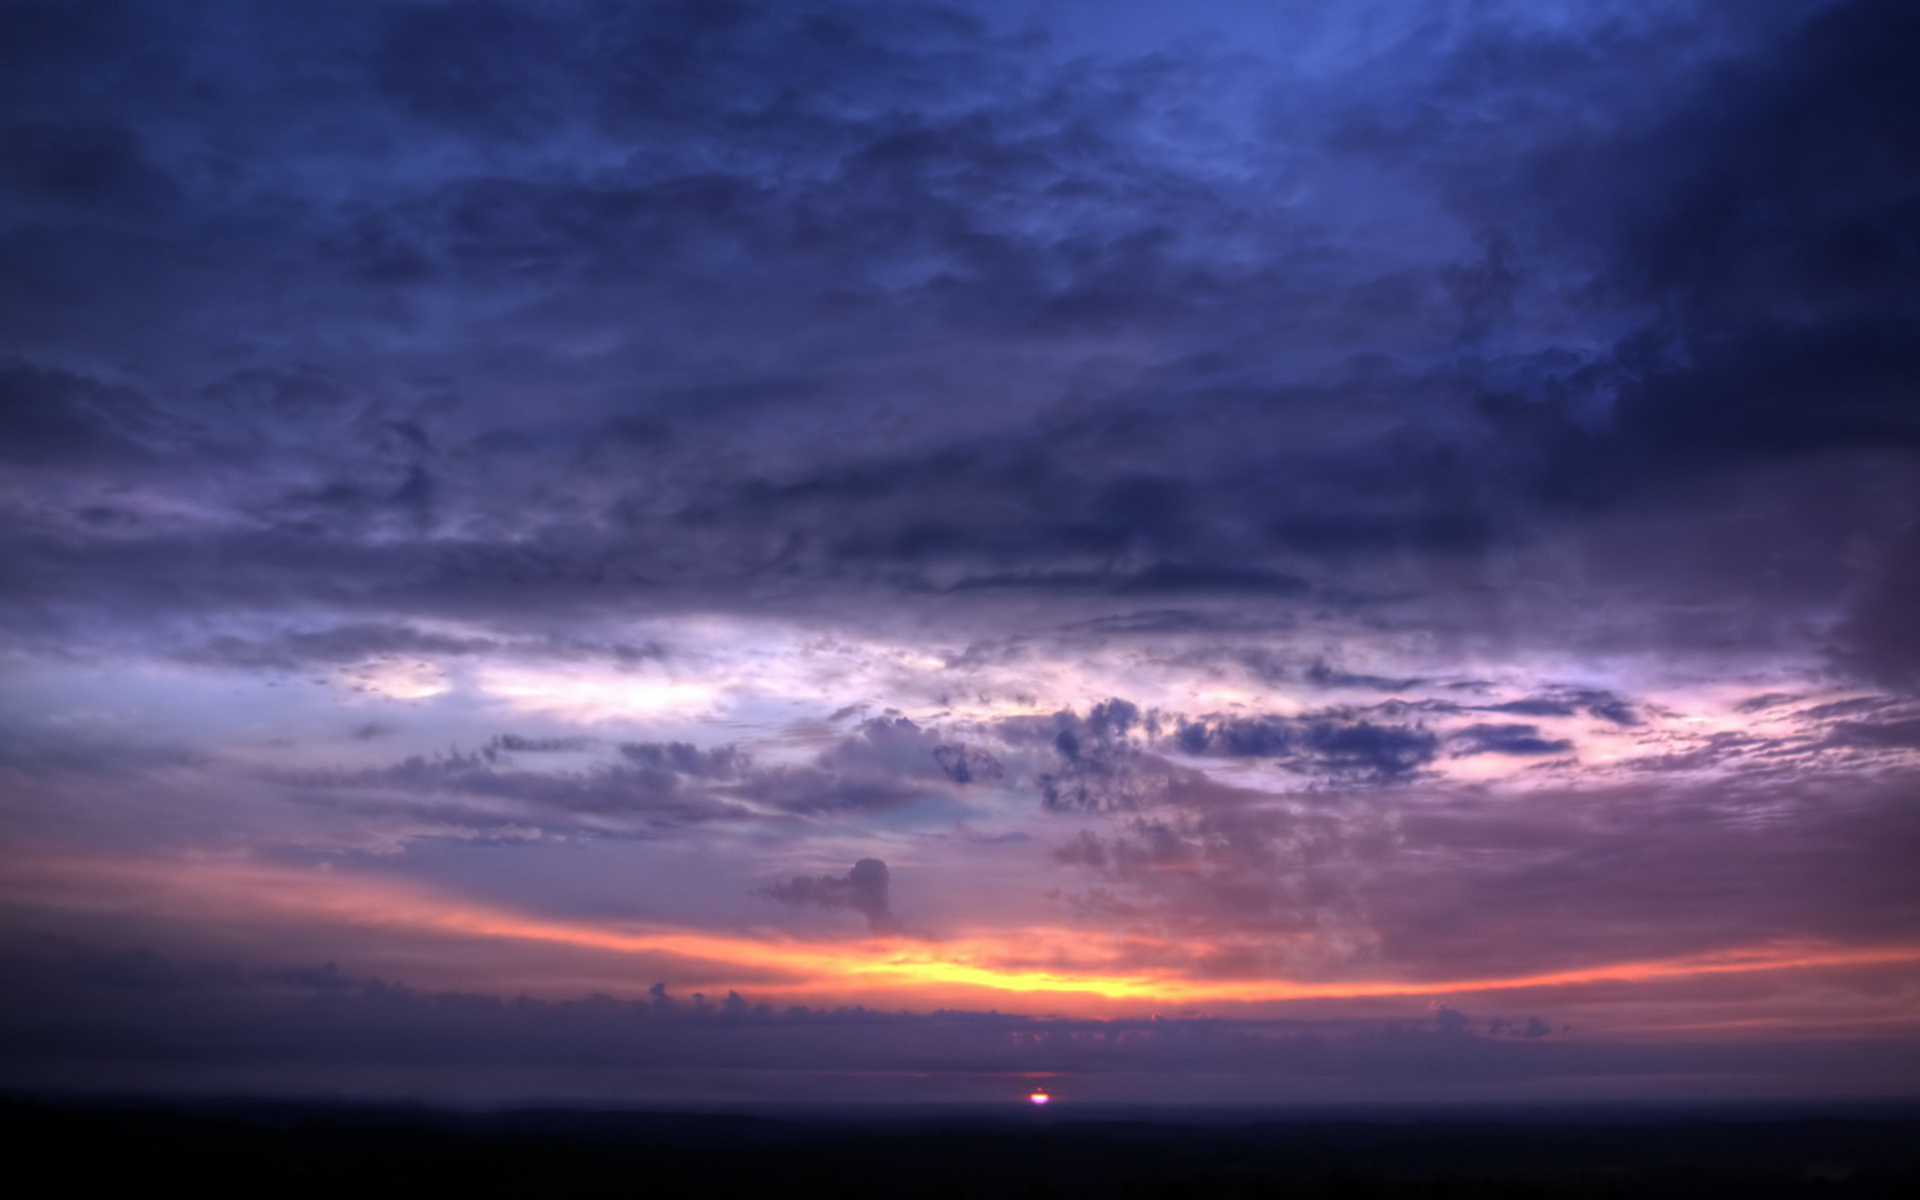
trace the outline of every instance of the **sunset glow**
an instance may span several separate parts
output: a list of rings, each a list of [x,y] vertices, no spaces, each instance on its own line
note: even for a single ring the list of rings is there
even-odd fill
[[[1255,1005],[1317,1000],[1460,997],[1521,990],[1671,983],[1730,975],[1894,968],[1909,972],[1920,960],[1920,944],[1850,946],[1778,940],[1657,959],[1593,962],[1576,968],[1466,977],[1380,978],[1376,969],[1317,979],[1210,977],[1205,964],[1223,949],[1206,943],[1090,938],[1081,930],[1042,927],[947,934],[937,939],[900,937],[820,940],[719,935],[682,927],[620,927],[536,918],[395,881],[231,863],[134,860],[45,860],[12,864],[3,896],[12,903],[175,921],[183,927],[265,922],[291,928],[375,931],[446,944],[557,946],[607,956],[615,973],[621,960],[644,957],[646,970],[691,971],[714,987],[749,988],[783,1000],[844,1002],[864,996],[911,1008],[931,1009],[998,994],[1001,1003],[1041,1000],[1051,1010],[1086,1016],[1153,1012],[1168,1006],[1225,1003]],[[1142,958],[1185,965],[1142,969],[1122,966]]]

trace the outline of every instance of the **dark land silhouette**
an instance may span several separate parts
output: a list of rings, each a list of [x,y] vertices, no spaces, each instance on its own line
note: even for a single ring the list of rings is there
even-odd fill
[[[43,1181],[22,1195],[140,1195],[167,1187],[202,1196],[319,1196],[376,1192],[420,1196],[928,1197],[1328,1198],[1713,1197],[1907,1197],[1920,1194],[1920,1114],[1914,1111],[1489,1114],[1400,1114],[1370,1117],[1184,1113],[875,1115],[870,1113],[686,1114],[545,1109],[480,1113],[421,1108],[231,1103],[178,1104],[12,1100],[0,1106],[16,1175]]]

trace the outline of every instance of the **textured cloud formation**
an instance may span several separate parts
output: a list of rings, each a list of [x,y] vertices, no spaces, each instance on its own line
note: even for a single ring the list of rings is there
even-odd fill
[[[1252,68],[1162,54],[1129,63],[1077,58],[957,12],[852,6],[536,6],[340,6],[323,25],[273,5],[226,12],[19,7],[7,177],[21,205],[8,242],[17,333],[6,381],[12,452],[70,473],[13,535],[25,578],[106,599],[138,577],[146,604],[219,592],[249,608],[320,588],[349,603],[521,612],[519,588],[546,583],[545,612],[609,588],[694,587],[702,605],[738,603],[744,580],[870,580],[912,591],[1353,600],[1384,589],[1456,590],[1512,552],[1541,572],[1542,537],[1568,520],[1635,522],[1637,506],[1731,472],[1853,474],[1833,458],[1868,453],[1889,483],[1851,486],[1807,508],[1725,482],[1672,538],[1725,551],[1638,564],[1594,552],[1629,587],[1715,589],[1722,604],[1816,606],[1846,598],[1820,584],[1835,522],[1878,544],[1846,636],[1876,671],[1896,670],[1908,363],[1907,98],[1885,64],[1911,23],[1898,5],[1847,4],[1794,20],[1687,11],[1545,31],[1499,20],[1459,29],[1442,53],[1408,46],[1315,83],[1275,70],[1254,102],[1232,91]],[[1761,526],[1773,547],[1759,557],[1727,552]],[[1632,103],[1609,90],[1629,76],[1659,97]],[[276,269],[301,281],[255,304]]]
[[[1920,654],[1920,16],[1897,0],[1439,5],[1054,4],[433,2],[21,3],[0,10],[0,856],[0,931],[37,981],[0,1034],[110,1058],[219,1030],[230,1061],[322,1051],[333,1003],[367,1062],[456,1011],[480,1013],[447,1062],[490,1040],[530,1064],[588,1055],[570,1022],[677,1070],[827,1067],[839,1042],[816,1007],[867,1006],[853,1060],[873,1071],[1306,1072],[1324,1051],[1355,1097],[1403,1069],[1522,1092],[1717,1072],[1774,1044],[1796,1090],[1870,1088],[1855,1059],[1911,1045]],[[1325,1026],[1117,1025],[1186,1003],[1305,1004]],[[121,970],[166,974],[164,1015],[90,980]],[[1539,987],[1497,1011],[1462,986]],[[754,997],[667,1010],[692,989]],[[1561,1049],[1569,1022],[1616,1051]],[[1544,978],[1581,990],[1571,1022]]]

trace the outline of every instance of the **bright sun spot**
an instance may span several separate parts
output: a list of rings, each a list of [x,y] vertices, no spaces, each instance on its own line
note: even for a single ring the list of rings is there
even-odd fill
[[[1050,1097],[1045,1091],[1036,1091],[1029,1096],[1030,1101],[1036,1105],[1044,1105],[1049,1102]]]

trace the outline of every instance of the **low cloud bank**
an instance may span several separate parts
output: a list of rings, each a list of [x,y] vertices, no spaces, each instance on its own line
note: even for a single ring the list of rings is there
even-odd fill
[[[1483,1099],[1541,1091],[1567,1096],[1615,1094],[1625,1080],[1645,1094],[1689,1099],[1721,1089],[1761,1086],[1784,1071],[1829,1093],[1873,1092],[1898,1065],[1878,1046],[1757,1040],[1598,1042],[1554,1022],[1550,1013],[1414,1010],[1402,1018],[1336,1021],[1227,1020],[1203,1017],[1091,1020],[958,1011],[923,1013],[766,1006],[746,996],[675,995],[663,984],[638,1001],[596,995],[568,1001],[423,991],[326,967],[268,971],[178,960],[139,950],[106,951],[44,942],[10,949],[3,958],[11,984],[0,1004],[0,1079],[136,1081],[224,1069],[235,1080],[254,1068],[279,1081],[339,1081],[343,1069],[374,1066],[452,1070],[507,1067],[528,1083],[593,1067],[665,1072],[711,1085],[738,1071],[786,1077],[788,1094],[804,1097],[804,1080],[870,1073],[900,1098],[939,1098],[953,1079],[1046,1078],[1058,1091],[1150,1102],[1189,1092],[1190,1080],[1213,1077],[1225,1098],[1408,1097]],[[1155,1077],[1167,1079],[1174,1093],[1151,1091]]]

